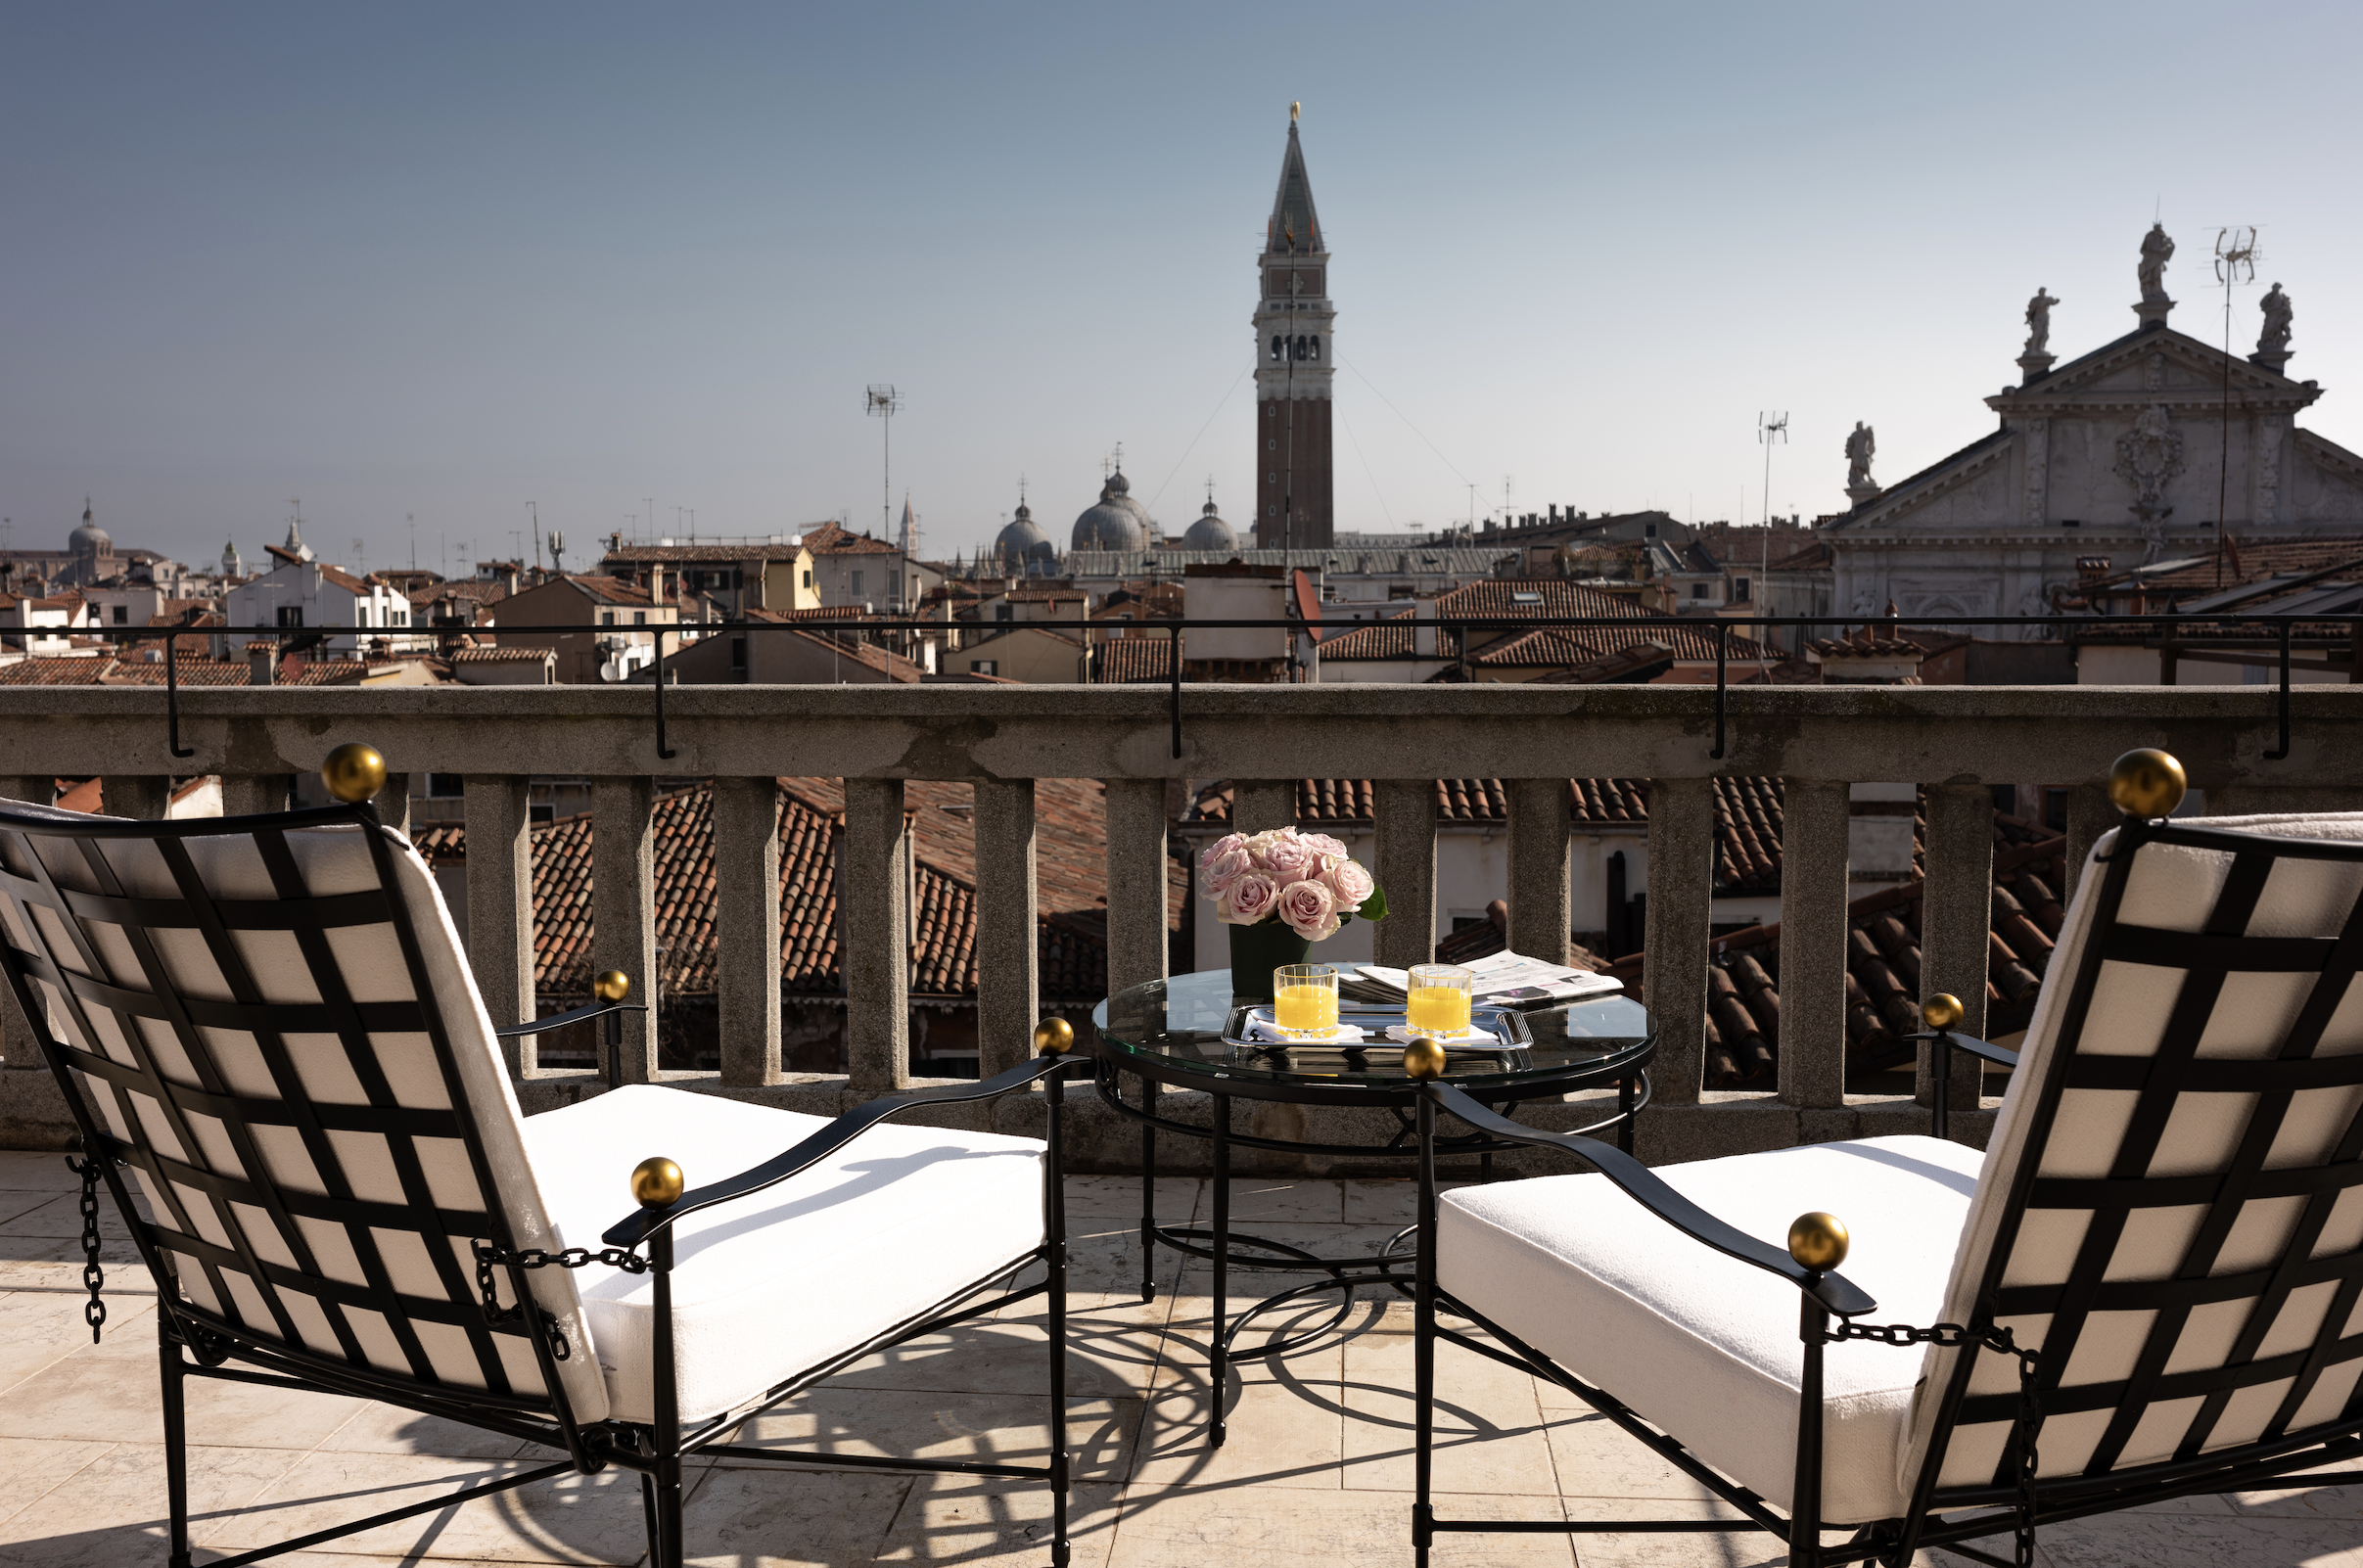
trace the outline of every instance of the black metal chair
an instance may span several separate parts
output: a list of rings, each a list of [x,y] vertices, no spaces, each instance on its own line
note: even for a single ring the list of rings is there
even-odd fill
[[[340,747],[323,772],[341,806],[263,816],[147,823],[13,805],[0,809],[0,967],[80,1123],[86,1213],[105,1182],[158,1285],[172,1568],[191,1562],[182,1382],[193,1375],[373,1399],[563,1451],[563,1460],[220,1561],[227,1568],[564,1473],[621,1466],[641,1475],[650,1562],[680,1564],[684,1456],[1044,1479],[1053,1491],[1053,1562],[1066,1563],[1065,1267],[1058,1087],[1051,1085],[1045,1140],[880,1124],[915,1108],[990,1098],[1059,1075],[1074,1037],[1062,1020],[1037,1028],[1037,1059],[986,1081],[874,1101],[832,1122],[673,1088],[630,1084],[526,1121],[495,1041],[629,1007],[613,989],[600,1003],[504,1032],[492,1030],[429,868],[369,806],[385,767],[367,747]],[[1043,1466],[916,1460],[730,1445],[739,1423],[868,1355],[1037,1294],[1047,1299],[1050,1456]],[[654,1146],[733,1175],[694,1186]],[[88,1317],[102,1324],[93,1228]]]
[[[1524,1129],[1433,1081],[1422,1096],[1414,1543],[1420,1563],[1439,1532],[1767,1530],[1787,1544],[1790,1563],[1904,1562],[1935,1545],[1987,1564],[2005,1560],[1966,1543],[2008,1532],[2024,1565],[2038,1525],[2191,1495],[2249,1489],[2363,1453],[2363,815],[2166,820],[2183,796],[2182,769],[2161,752],[2119,759],[2109,787],[2126,819],[2097,846],[2061,936],[2022,1055],[1950,1033],[1960,1004],[1934,997],[1926,1012],[1938,1084],[1956,1048],[2016,1069],[1984,1155],[1935,1137],[1877,1137],[1648,1170],[1607,1144]],[[1435,1518],[1431,1496],[1436,1345],[1443,1339],[1556,1382],[1737,1508],[1741,1520],[1470,1521]],[[1436,1192],[1433,1141],[1440,1112],[1494,1135],[1570,1154],[1597,1172]],[[1441,1066],[1433,1047],[1406,1055],[1415,1076]],[[2308,1474],[2306,1485],[2351,1484],[2363,1471]],[[1438,1321],[1445,1314],[1485,1329],[1484,1339]]]

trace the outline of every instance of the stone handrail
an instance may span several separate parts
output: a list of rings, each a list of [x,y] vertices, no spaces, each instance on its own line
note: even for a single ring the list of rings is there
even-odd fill
[[[1567,777],[1648,778],[1647,997],[1662,1035],[1643,1150],[1658,1160],[1837,1136],[1909,1121],[1909,1107],[1851,1104],[1842,1087],[1849,782],[1929,785],[1922,986],[1968,1001],[1962,1030],[1981,1033],[1992,863],[1988,787],[2025,781],[2070,784],[2070,864],[2113,819],[2099,783],[2120,752],[2158,745],[2179,757],[2212,811],[2363,806],[2363,695],[2332,685],[2292,692],[2292,753],[2278,761],[2278,693],[2268,688],[1738,686],[1729,691],[1727,756],[1712,759],[1713,691],[1685,686],[1399,685],[1184,686],[1182,757],[1174,759],[1165,687],[1016,686],[673,687],[667,695],[671,760],[657,758],[649,687],[205,688],[179,694],[184,759],[167,753],[163,693],[152,688],[0,688],[0,795],[44,799],[52,777],[104,775],[109,806],[125,814],[162,815],[167,775],[221,774],[226,810],[255,809],[344,740],[368,740],[396,774],[432,770],[465,777],[470,961],[497,1025],[534,1016],[527,779],[536,773],[592,777],[596,969],[622,968],[645,995],[656,980],[650,828],[657,776],[714,778],[721,1086],[796,1103],[907,1087],[906,857],[904,780],[957,779],[977,785],[979,1036],[987,1075],[1023,1058],[1036,1013],[1033,780],[1049,776],[1106,781],[1109,984],[1121,987],[1164,974],[1167,780],[1232,778],[1235,821],[1251,831],[1290,820],[1296,778],[1354,776],[1377,780],[1375,871],[1404,919],[1377,928],[1381,961],[1413,962],[1434,927],[1434,778],[1491,776],[1509,781],[1510,945],[1550,952],[1569,932]],[[1778,1087],[1772,1096],[1702,1091],[1715,775],[1784,778],[1784,953]],[[825,1083],[781,1074],[777,886],[768,780],[779,775],[845,777],[847,862],[882,873],[847,877],[842,898],[850,1076]],[[581,1075],[542,1073],[527,1039],[509,1046],[529,1103],[591,1091]],[[658,1077],[654,1014],[626,1014],[626,1080]],[[381,799],[392,815],[407,809],[399,776]],[[1977,1103],[1968,1062],[1954,1103]],[[0,1145],[19,1137],[0,1102]]]

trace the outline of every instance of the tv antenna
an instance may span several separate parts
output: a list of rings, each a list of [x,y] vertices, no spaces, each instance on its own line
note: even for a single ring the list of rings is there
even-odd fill
[[[1751,589],[1753,594],[1760,595],[1769,573],[1769,561],[1772,521],[1770,510],[1770,469],[1774,444],[1787,444],[1789,418],[1788,411],[1768,411],[1759,413],[1758,438],[1765,450],[1764,504],[1764,533],[1761,545],[1759,573]]]
[[[891,469],[891,424],[893,417],[904,407],[904,400],[893,384],[872,384],[866,389],[865,407],[867,415],[882,420],[882,518],[881,538],[892,538]]]
[[[2219,500],[2217,521],[2216,586],[2222,587],[2228,525],[2228,445],[2231,408],[2232,322],[2232,299],[2235,286],[2253,283],[2256,262],[2262,258],[2255,225],[2220,227],[2214,243],[2214,264],[2216,279],[2224,288],[2224,349],[2222,373],[2222,425],[2219,457]]]

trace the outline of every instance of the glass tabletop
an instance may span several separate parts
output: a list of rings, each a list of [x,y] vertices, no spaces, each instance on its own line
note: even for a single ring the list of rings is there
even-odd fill
[[[1102,1041],[1117,1060],[1131,1058],[1171,1081],[1182,1076],[1399,1093],[1408,1085],[1400,1045],[1379,1038],[1359,1046],[1261,1047],[1225,1041],[1225,1029],[1235,1007],[1228,968],[1187,974],[1129,989],[1099,1002],[1091,1015]],[[1631,994],[1616,992],[1522,1013],[1531,1040],[1513,1051],[1452,1051],[1444,1079],[1460,1086],[1509,1086],[1616,1078],[1652,1054],[1654,1028],[1645,1009]]]

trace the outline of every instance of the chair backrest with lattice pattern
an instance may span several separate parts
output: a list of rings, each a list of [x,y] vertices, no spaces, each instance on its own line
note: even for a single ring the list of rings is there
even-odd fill
[[[2094,848],[1991,1143],[1948,1291],[1947,1321],[1969,1321],[1982,1311],[2041,1353],[2041,1476],[2106,1476],[2363,1425],[2363,815],[2330,815],[2126,825]],[[2017,1384],[2015,1362],[1980,1352],[1954,1418],[1945,1417],[1961,1351],[1931,1350],[1904,1465],[1908,1485],[1941,1447],[1942,1487],[2004,1486]]]
[[[371,1384],[550,1411],[543,1358],[518,1315],[487,1323],[477,1282],[475,1246],[556,1246],[524,1146],[519,1111],[489,1022],[431,872],[403,839],[353,808],[172,823],[130,822],[14,805],[0,810],[0,956],[17,998],[111,1155],[127,1163],[154,1215],[133,1227],[161,1287],[200,1324],[313,1369]],[[550,1268],[533,1274],[534,1295],[574,1352],[554,1365],[575,1420],[602,1419],[607,1402],[570,1273]]]

